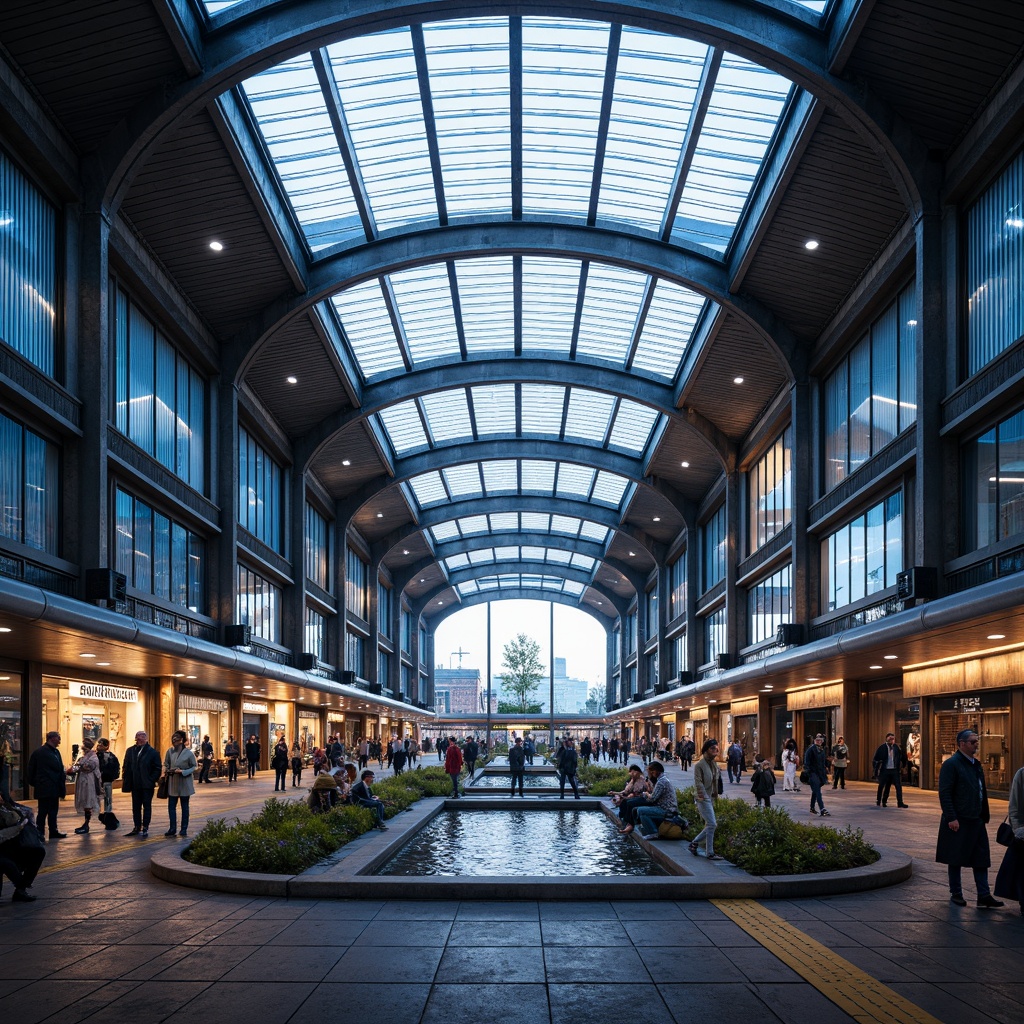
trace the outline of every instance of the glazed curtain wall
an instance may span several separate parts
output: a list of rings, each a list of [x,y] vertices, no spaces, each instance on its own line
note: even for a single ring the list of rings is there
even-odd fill
[[[10,540],[53,555],[60,555],[60,452],[58,448],[8,416],[0,414],[0,539]]]
[[[238,522],[261,541],[279,553],[283,553],[283,471],[260,444],[243,427],[239,429]]]
[[[684,552],[672,564],[670,568],[671,608],[669,622],[686,613],[687,587],[687,574],[686,553]]]
[[[751,644],[756,644],[773,639],[780,624],[792,621],[791,603],[792,599],[792,565],[787,565],[766,579],[761,581],[748,591],[748,639]]]
[[[114,361],[114,423],[117,429],[167,469],[199,492],[206,494],[206,382],[134,302],[126,291],[111,280],[111,296]]]
[[[964,516],[963,554],[1024,533],[1024,410],[1020,410],[967,443],[963,448]]]
[[[830,490],[855,471],[916,420],[916,333],[917,321],[914,300],[915,285],[912,281],[876,320],[824,383],[825,489]]]
[[[792,464],[792,427],[787,427],[767,452],[751,469],[748,475],[748,491],[749,513],[748,525],[749,553],[753,553],[790,523],[792,514],[791,468]]]
[[[347,611],[366,621],[368,617],[368,568],[356,552],[348,547],[346,555],[345,605]]]
[[[48,376],[57,376],[57,327],[56,318],[58,267],[57,211],[15,166],[4,152],[0,151],[0,339]]]
[[[117,570],[125,574],[130,586],[137,590],[199,613],[206,613],[205,580],[205,545],[202,538],[119,487],[116,492],[115,558]]]
[[[306,613],[304,651],[315,655],[319,661],[329,662],[327,642],[326,617],[307,606]]]
[[[324,590],[330,592],[329,557],[329,536],[327,522],[308,502],[306,508],[306,521],[305,538],[306,550],[305,567],[306,577]]]
[[[1021,152],[966,214],[967,372],[972,375],[1017,341],[1024,333],[1024,152]]]
[[[700,528],[702,547],[702,592],[706,592],[721,580],[725,578],[728,536],[726,510],[724,503],[714,514],[709,521]]]
[[[241,565],[237,565],[237,622],[250,625],[253,636],[277,644],[280,639],[281,626],[280,589],[256,573]]]

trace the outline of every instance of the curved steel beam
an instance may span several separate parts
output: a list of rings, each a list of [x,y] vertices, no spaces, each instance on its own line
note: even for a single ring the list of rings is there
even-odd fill
[[[503,532],[499,534],[481,534],[470,537],[446,541],[437,545],[435,549],[435,554],[438,561],[472,551],[485,550],[492,547],[536,547],[566,550],[600,561],[607,561],[606,545],[561,535],[531,532],[527,533]]]
[[[443,609],[435,616],[429,618],[425,608],[421,615],[429,629],[436,632],[437,626],[452,614],[477,605],[506,600],[536,600],[547,601],[569,607],[589,615],[599,622],[605,630],[609,631],[617,616],[624,614],[616,607],[613,615],[605,616],[598,610],[587,604],[580,604],[577,600],[566,595],[550,593],[532,588],[520,588],[515,590],[469,595],[460,602]]]
[[[203,70],[193,78],[167,84],[142,100],[100,146],[93,163],[93,188],[102,195],[102,209],[111,214],[119,207],[140,167],[180,124],[210,104],[217,95],[250,76],[288,58],[341,39],[421,22],[466,17],[468,4],[451,0],[429,3],[418,0],[299,0],[259,8],[248,5],[216,20],[195,57]],[[854,126],[880,156],[913,216],[920,210],[920,197],[913,171],[926,156],[922,143],[902,126],[892,111],[857,85],[828,73],[829,38],[812,15],[730,0],[702,0],[701,4],[684,5],[675,0],[590,0],[584,12],[577,0],[493,3],[482,0],[470,8],[474,17],[520,14],[604,19],[695,39],[717,46],[777,71],[826,102]]]

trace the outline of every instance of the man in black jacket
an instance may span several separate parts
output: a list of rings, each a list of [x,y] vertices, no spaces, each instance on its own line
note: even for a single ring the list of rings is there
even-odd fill
[[[518,780],[519,793],[520,797],[524,797],[524,781],[526,754],[522,738],[517,737],[508,754],[511,777],[511,797],[515,796],[516,785]]]
[[[878,786],[876,796],[876,806],[886,807],[891,788],[895,786],[898,806],[904,808],[909,806],[903,800],[901,777],[902,768],[908,761],[902,749],[895,743],[895,734],[890,732],[886,734],[885,741],[876,751],[873,760],[874,773],[878,780]]]
[[[350,798],[354,804],[373,810],[377,817],[376,829],[383,831],[387,829],[385,822],[385,805],[380,799],[373,796],[371,786],[375,777],[373,772],[367,769],[360,774],[360,781],[353,786],[350,793]]]
[[[942,810],[936,851],[936,862],[947,864],[951,904],[963,907],[968,904],[962,892],[961,869],[965,865],[972,868],[976,886],[978,908],[1002,907],[1004,903],[991,896],[988,879],[990,855],[986,826],[990,817],[984,769],[976,757],[978,746],[978,733],[966,728],[958,733],[956,739],[958,750],[941,765],[938,786],[939,801]]]
[[[148,734],[144,731],[138,731],[135,736],[136,744],[127,751],[123,768],[123,790],[131,793],[132,799],[133,827],[126,835],[147,838],[151,819],[154,790],[161,774],[161,760],[159,754],[148,742]]]
[[[574,746],[574,740],[568,736],[557,756],[556,761],[558,772],[560,791],[560,800],[565,798],[565,786],[567,779],[571,786],[575,799],[580,799],[576,776],[578,768],[578,755]]]
[[[66,834],[58,831],[57,818],[60,800],[66,797],[66,768],[58,750],[61,740],[60,732],[52,731],[47,733],[45,743],[30,756],[27,768],[27,783],[34,788],[38,804],[36,824],[40,837],[44,835],[45,826],[48,821],[50,840],[64,838]]]
[[[245,746],[245,753],[247,764],[247,777],[250,779],[254,778],[256,772],[259,767],[261,758],[261,745],[255,735],[251,735],[249,740]]]
[[[463,750],[464,758],[469,776],[471,779],[475,771],[476,762],[479,756],[479,746],[474,736],[467,739]]]

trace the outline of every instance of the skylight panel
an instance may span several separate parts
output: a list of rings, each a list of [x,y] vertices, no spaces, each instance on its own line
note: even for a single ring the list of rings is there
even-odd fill
[[[604,544],[609,532],[608,528],[602,525],[588,521],[584,521],[580,530],[580,538],[593,541]]]
[[[571,388],[565,428],[565,439],[578,439],[602,446],[609,425],[615,400],[611,395],[580,388]]]
[[[499,493],[516,493],[518,489],[518,463],[514,460],[497,460],[482,463],[485,488],[488,495]],[[516,529],[515,525],[509,528]],[[492,516],[492,521],[496,517]]]
[[[545,578],[542,574],[524,573],[519,576],[519,585],[525,588],[534,588],[539,589],[543,588]]]
[[[462,597],[473,595],[479,591],[478,581],[470,580],[458,584],[456,589]]]
[[[460,538],[458,527],[455,522],[450,521],[433,526],[430,530],[435,544]]]
[[[328,47],[333,70],[367,193],[378,228],[383,229],[428,220],[437,221],[438,215],[417,76],[409,28],[404,28],[335,42]]]
[[[520,548],[513,546],[502,546],[494,549],[495,562],[517,561],[520,556]]]
[[[391,274],[390,279],[414,365],[423,361],[460,356],[460,351],[447,272],[444,263],[434,263]]]
[[[593,571],[596,560],[589,556],[577,553],[573,553],[571,561],[572,567],[587,572]]]
[[[476,213],[511,215],[511,136],[508,20],[503,18],[442,22],[423,26],[432,101],[448,217],[452,218]]]
[[[527,512],[523,512],[521,515],[522,530],[526,532],[548,532],[550,520],[553,518],[547,514]]]
[[[466,537],[490,532],[486,515],[465,516],[459,520],[459,525],[463,535]]]
[[[631,223],[657,232],[663,222],[681,150],[709,47],[691,40],[626,27],[622,32],[598,209],[598,218]]]
[[[512,384],[487,384],[472,387],[471,392],[474,414],[478,436],[501,434],[514,435],[516,427],[515,390]]]
[[[646,275],[628,269],[593,262],[590,266],[580,325],[577,353],[611,361],[621,365],[625,363],[647,279]]]
[[[675,379],[683,356],[701,312],[708,301],[704,296],[668,281],[658,279],[635,353],[632,368],[669,380]]]
[[[603,502],[618,508],[629,482],[627,479],[616,474],[602,471],[597,476],[593,493],[593,500]]]
[[[495,351],[513,352],[515,347],[513,287],[513,260],[511,256],[499,256],[488,258],[456,260],[455,266],[465,342],[468,354]]]
[[[459,389],[428,394],[421,397],[420,401],[423,407],[432,440],[438,444],[446,444],[469,439],[473,437],[468,405],[465,390]]]
[[[413,491],[417,503],[422,508],[448,501],[448,495],[442,482],[440,474],[436,471],[420,475],[409,480],[409,484]]]
[[[521,388],[522,404],[522,431],[524,435],[538,435],[559,437],[561,432],[562,415],[566,389],[558,386],[524,383]]]
[[[524,352],[540,351],[568,355],[571,345],[581,268],[580,260],[524,256],[522,260],[522,344]]]
[[[575,536],[579,533],[581,522],[578,518],[558,515],[551,516],[551,524],[550,528],[552,532],[559,533]]]
[[[382,409],[377,418],[383,427],[396,455],[405,455],[414,450],[428,447],[428,440],[415,401],[408,401]]]
[[[480,477],[479,464],[474,463],[463,465],[446,468],[442,471],[445,482],[454,500],[482,496],[483,492]]]
[[[243,83],[242,87],[282,184],[312,251],[353,238],[365,239],[365,235],[310,54],[304,53],[254,76]]]
[[[489,591],[499,589],[499,577],[490,576],[476,581],[479,591]]]
[[[571,552],[559,549],[546,549],[546,561],[556,564],[568,565],[573,557]]]
[[[522,481],[521,488],[523,492],[539,492],[551,494],[554,488],[555,470],[556,466],[555,462],[523,459],[521,463],[521,475]]]
[[[242,0],[204,0],[204,6],[207,13],[211,16],[215,15],[244,1]]]
[[[519,528],[519,518],[517,513],[492,513],[489,517],[491,532],[518,532]]]
[[[596,471],[590,467],[562,462],[564,463],[559,463],[557,489],[557,496],[581,497],[585,499],[589,497],[591,485],[593,483]]]
[[[584,584],[571,580],[564,580],[563,592],[572,596],[577,596],[581,595],[584,589]]]
[[[405,366],[378,280],[374,279],[344,290],[331,298],[355,358],[365,379],[369,379],[384,373],[404,370]]]
[[[485,564],[490,564],[495,561],[494,548],[489,548],[469,552],[468,556],[470,563],[474,566]]]
[[[644,452],[659,415],[656,411],[651,408],[629,400],[623,400],[620,404],[609,441],[609,447],[638,455]]]
[[[586,216],[590,196],[608,44],[609,24],[526,16],[522,23],[523,143],[523,212]]]
[[[470,563],[469,557],[465,553],[462,553],[446,558],[443,561],[446,569],[450,574],[452,571],[468,567]]]
[[[521,548],[521,556],[524,561],[544,561],[546,552],[545,547],[535,546],[525,546]]]
[[[730,242],[782,113],[792,83],[774,72],[728,53],[723,59],[694,158],[678,207],[672,235],[724,252]]]
[[[543,576],[541,579],[541,585],[542,589],[561,592],[564,581],[561,577]]]

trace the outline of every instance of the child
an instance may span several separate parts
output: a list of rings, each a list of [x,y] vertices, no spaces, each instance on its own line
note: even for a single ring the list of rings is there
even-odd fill
[[[762,807],[762,800],[765,808],[770,808],[771,798],[774,794],[776,782],[770,759],[766,759],[756,766],[752,779],[751,792],[755,795],[758,807]]]

